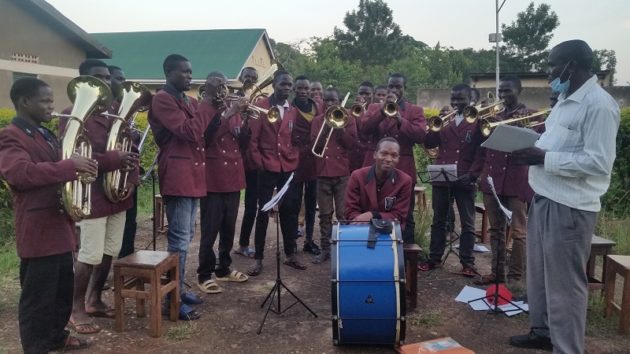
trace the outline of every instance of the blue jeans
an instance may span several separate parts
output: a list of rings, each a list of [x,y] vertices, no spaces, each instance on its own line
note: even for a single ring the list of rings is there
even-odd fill
[[[179,255],[180,293],[184,293],[184,280],[186,259],[189,245],[194,236],[195,230],[195,223],[197,208],[197,204],[198,198],[169,196],[165,196],[166,210],[166,214],[168,222],[168,231],[167,235],[168,245],[168,251],[180,254]]]

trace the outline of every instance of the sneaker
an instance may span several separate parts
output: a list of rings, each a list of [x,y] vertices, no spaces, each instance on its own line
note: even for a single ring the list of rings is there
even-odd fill
[[[322,250],[320,254],[315,257],[312,261],[313,264],[320,264],[330,259],[331,256],[330,251],[331,250]]]
[[[438,264],[431,261],[424,261],[426,262],[421,262],[418,266],[418,270],[424,272],[433,270],[437,268],[438,268]]]
[[[314,241],[309,241],[311,242],[305,242],[304,244],[303,251],[314,255],[318,255],[322,252],[321,251],[319,247]]]
[[[532,329],[529,334],[523,335],[519,335],[510,337],[509,344],[514,347],[532,349],[539,349],[549,351],[553,351],[553,346],[550,338],[545,336],[539,335]]]

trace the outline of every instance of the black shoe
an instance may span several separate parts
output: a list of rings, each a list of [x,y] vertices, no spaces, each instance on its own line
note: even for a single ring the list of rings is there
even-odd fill
[[[312,260],[312,263],[315,264],[320,264],[328,260],[329,260],[331,255],[329,250],[324,250],[326,251],[323,251]]]
[[[531,349],[539,349],[549,351],[553,351],[553,346],[550,338],[540,335],[536,334],[534,330],[530,330],[529,334],[523,335],[514,336],[510,337],[510,345],[515,347]]]
[[[304,245],[303,251],[314,255],[318,255],[322,252],[321,251],[319,247],[314,241],[309,241],[311,242],[305,242]]]

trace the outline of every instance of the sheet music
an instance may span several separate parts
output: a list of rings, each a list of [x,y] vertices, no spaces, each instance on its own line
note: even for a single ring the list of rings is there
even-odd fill
[[[487,182],[492,192],[492,193],[500,208],[506,217],[508,221],[508,223],[511,223],[512,217],[512,212],[508,209],[501,203],[496,191],[493,181],[492,177],[488,175],[487,180]]]
[[[494,130],[486,141],[481,144],[482,147],[505,152],[511,152],[531,147],[534,147],[535,143],[541,135],[530,129],[508,125],[499,125]]]
[[[294,176],[294,173],[292,173],[287,180],[283,187],[265,204],[261,210],[264,212],[266,212],[272,209],[282,198],[288,189],[291,182]]]
[[[429,182],[453,182],[457,180],[458,177],[457,172],[457,164],[445,164],[443,165],[428,165],[427,170],[430,179]],[[447,181],[446,176],[449,180]],[[444,173],[441,172],[444,171]]]

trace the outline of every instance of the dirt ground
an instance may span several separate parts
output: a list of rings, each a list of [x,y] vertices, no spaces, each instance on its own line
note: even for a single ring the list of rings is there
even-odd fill
[[[269,225],[264,273],[242,284],[228,283],[222,285],[224,291],[220,294],[203,296],[205,303],[196,307],[203,317],[199,321],[174,323],[164,319],[165,334],[158,339],[148,336],[148,319],[135,317],[135,303],[127,299],[126,305],[127,327],[121,334],[113,330],[113,320],[94,319],[103,330],[98,334],[85,336],[94,343],[85,353],[354,353],[394,353],[393,349],[385,347],[351,346],[337,347],[332,344],[330,285],[330,264],[313,265],[309,254],[299,253],[301,260],[309,266],[308,270],[300,271],[281,265],[282,277],[287,286],[305,302],[319,317],[314,317],[298,304],[281,315],[270,314],[260,335],[255,334],[265,312],[260,306],[273,285],[275,278],[275,224],[272,220]],[[472,285],[472,281],[454,273],[460,269],[455,256],[451,255],[443,269],[418,275],[418,308],[407,314],[406,344],[447,336],[478,353],[539,353],[535,351],[516,350],[508,345],[508,336],[527,333],[528,329],[527,316],[523,314],[509,318],[470,309],[466,304],[455,302],[454,298],[465,285]],[[20,352],[17,317],[18,280],[12,279],[1,287],[4,297],[11,297],[0,309],[0,353]],[[587,343],[588,354],[630,353],[630,336],[616,335],[616,322],[603,324],[588,327]],[[188,258],[186,282],[193,286],[192,291],[200,294],[195,285],[199,237],[197,233]],[[136,248],[143,250],[150,242],[150,222],[147,218],[140,220]],[[477,265],[481,272],[488,272],[490,254],[476,254]],[[251,260],[234,254],[233,269],[245,271]],[[164,250],[167,244],[162,236],[157,243],[157,250]],[[283,306],[290,304],[290,295],[282,293]],[[113,305],[112,292],[106,291],[105,301]],[[302,239],[297,241],[301,251]],[[317,240],[318,230],[316,225],[315,235]]]

